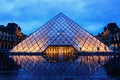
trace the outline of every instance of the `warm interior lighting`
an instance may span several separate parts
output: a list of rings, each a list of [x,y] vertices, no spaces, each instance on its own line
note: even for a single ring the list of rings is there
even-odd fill
[[[45,51],[45,53],[44,51],[45,55],[47,58],[49,62],[56,62],[60,61],[64,62],[68,61],[66,62],[72,62],[74,60],[76,51],[72,46],[49,46]]]

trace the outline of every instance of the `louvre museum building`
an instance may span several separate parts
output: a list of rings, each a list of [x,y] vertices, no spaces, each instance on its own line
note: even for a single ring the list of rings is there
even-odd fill
[[[79,69],[82,69],[90,72],[91,70],[84,67],[85,68],[80,67],[80,62],[82,59],[82,57],[76,57],[77,55],[78,54],[82,52],[106,52],[110,51],[109,48],[97,39],[79,25],[69,18],[62,13],[60,13],[57,15],[45,24],[38,29],[32,34],[24,40],[17,45],[12,49],[11,48],[10,52],[19,53],[24,53],[28,54],[27,56],[22,56],[24,55],[18,56],[12,56],[12,58],[26,70],[33,73],[44,74],[42,73],[46,74],[52,72],[55,74],[65,72],[62,74],[64,74],[68,73],[72,75],[78,73],[76,74],[80,74]],[[38,53],[41,55],[29,55],[29,54]],[[103,61],[103,58],[99,58],[102,59]],[[94,67],[93,69],[95,69]],[[93,65],[92,66],[93,68]]]

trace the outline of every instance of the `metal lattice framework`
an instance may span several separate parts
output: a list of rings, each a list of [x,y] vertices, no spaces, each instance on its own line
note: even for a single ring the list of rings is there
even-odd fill
[[[41,27],[27,38],[20,43],[11,50],[10,52],[21,53],[19,52],[28,54],[32,53],[32,55],[15,55],[11,57],[15,60],[13,61],[17,62],[20,65],[31,74],[46,75],[78,75],[80,76],[89,75],[94,72],[97,68],[104,64],[104,62],[108,60],[108,58],[107,57],[95,56],[97,57],[91,56],[92,57],[86,56],[80,57],[80,56],[76,58],[73,62],[48,62],[43,55],[34,55],[33,56],[34,52],[41,53],[45,51],[49,46],[54,45],[58,45],[66,46],[66,45],[74,47],[75,51],[76,49],[79,54],[82,50],[82,52],[105,52],[109,51],[109,48],[101,42],[94,37],[80,26],[66,16],[64,14],[60,13],[44,25]],[[98,62],[99,60],[99,64]]]
[[[101,42],[94,37],[80,26],[63,14],[61,13],[59,14],[49,21],[44,25],[41,27],[31,35],[16,46],[10,51],[13,52],[42,52],[50,45],[72,45],[78,52],[82,51],[89,52],[97,52],[95,51],[104,52],[109,51],[109,48]]]

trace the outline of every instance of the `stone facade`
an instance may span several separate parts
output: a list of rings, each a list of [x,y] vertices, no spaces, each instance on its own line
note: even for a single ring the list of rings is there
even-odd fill
[[[120,50],[120,29],[117,25],[116,23],[109,23],[106,27],[105,25],[103,32],[98,34],[96,37],[98,39],[111,48],[111,49],[116,50]]]
[[[27,37],[26,35],[21,32],[21,28],[15,23],[8,23],[7,26],[1,25],[0,26],[0,51],[1,53],[5,51],[9,50],[15,46],[17,44]]]

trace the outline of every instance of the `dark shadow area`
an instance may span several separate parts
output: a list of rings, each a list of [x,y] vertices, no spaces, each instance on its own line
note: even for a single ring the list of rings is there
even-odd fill
[[[0,55],[0,73],[2,73],[2,74],[6,71],[10,71],[13,70],[11,71],[17,70],[21,67],[15,63],[14,60],[13,60],[4,54],[2,52]]]
[[[109,76],[116,77],[120,77],[120,54],[116,54],[118,55],[115,55],[113,59],[112,59],[104,65],[104,67],[108,75]]]

